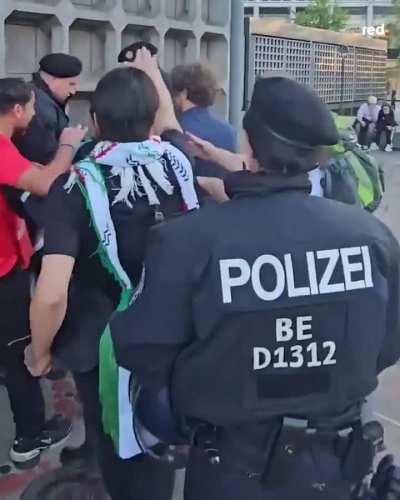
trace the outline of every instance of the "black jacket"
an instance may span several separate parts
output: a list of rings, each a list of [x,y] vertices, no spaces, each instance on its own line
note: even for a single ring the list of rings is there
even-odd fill
[[[400,358],[400,296],[399,292],[400,250],[396,240],[384,224],[360,209],[310,195],[307,176],[289,178],[271,177],[241,172],[228,176],[227,189],[233,200],[220,206],[213,206],[181,219],[153,228],[146,261],[146,281],[143,293],[127,312],[117,316],[111,324],[118,362],[135,373],[142,385],[156,389],[163,385],[170,388],[175,410],[180,417],[192,417],[218,425],[239,425],[285,415],[296,415],[304,417],[338,415],[376,389],[378,374]]]
[[[57,151],[60,137],[62,130],[68,126],[69,120],[64,107],[55,98],[46,84],[37,73],[33,78],[34,90],[36,99],[35,106],[36,114],[31,123],[28,129],[24,135],[15,140],[15,143],[22,155],[32,161],[45,165],[52,161]]]
[[[378,116],[377,127],[379,129],[383,129],[389,126],[393,127],[397,125],[397,123],[395,119],[394,111],[391,109],[389,113],[390,114],[385,114],[382,109],[381,109]]]

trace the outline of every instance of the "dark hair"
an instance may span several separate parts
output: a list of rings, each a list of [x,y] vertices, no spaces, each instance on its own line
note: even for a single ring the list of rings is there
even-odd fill
[[[148,139],[153,124],[159,107],[159,98],[157,90],[151,79],[142,71],[134,68],[126,67],[113,70],[105,75],[98,84],[92,98],[91,113],[96,115],[100,135],[98,139],[120,142],[140,142]]]
[[[264,124],[255,112],[249,111],[245,114],[243,121],[243,127],[247,134],[250,145],[253,151],[254,157],[263,169],[276,174],[296,175],[300,173],[312,170],[318,161],[321,151],[321,147],[303,147],[286,142],[275,136]]]
[[[172,90],[175,95],[186,90],[188,95],[188,99],[194,104],[201,107],[209,107],[213,105],[215,101],[218,89],[218,84],[215,76],[211,69],[199,63],[194,63],[196,64],[178,66],[173,69],[170,76]]]
[[[33,88],[30,84],[19,78],[2,78],[0,81],[0,115],[8,114],[16,105],[24,106],[33,98]]]

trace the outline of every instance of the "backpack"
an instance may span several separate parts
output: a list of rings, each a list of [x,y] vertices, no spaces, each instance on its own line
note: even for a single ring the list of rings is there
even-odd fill
[[[322,185],[325,197],[353,205],[357,205],[370,212],[373,212],[380,206],[385,188],[384,181],[384,174],[381,166],[373,156],[361,150],[357,143],[356,137],[353,129],[343,118],[336,115],[335,120],[341,138],[338,144],[330,149],[332,156],[321,168],[323,175]]]

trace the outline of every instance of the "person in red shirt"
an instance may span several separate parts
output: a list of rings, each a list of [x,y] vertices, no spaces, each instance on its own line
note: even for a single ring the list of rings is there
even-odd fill
[[[28,268],[33,250],[25,222],[9,205],[5,193],[6,187],[12,187],[41,196],[46,196],[54,180],[70,167],[76,149],[82,140],[86,131],[81,128],[68,128],[63,131],[57,153],[53,161],[45,167],[31,163],[18,152],[11,139],[26,130],[34,115],[34,94],[31,86],[19,79],[7,78],[0,80],[0,360],[5,369],[5,382],[8,393],[16,427],[16,437],[9,456],[15,463],[34,464],[38,461],[42,450],[59,443],[68,437],[72,424],[58,415],[46,422],[43,397],[38,379],[31,376],[24,363],[24,351],[30,340],[29,316],[31,280],[31,276]]]

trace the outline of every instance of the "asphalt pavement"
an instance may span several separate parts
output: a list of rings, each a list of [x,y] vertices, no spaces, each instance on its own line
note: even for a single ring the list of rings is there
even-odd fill
[[[386,443],[388,451],[395,454],[399,462],[400,460],[400,366],[399,364],[387,371],[381,376],[380,385],[375,396],[376,414],[384,425],[385,429]],[[400,242],[400,153],[380,153],[376,156],[383,162],[385,175],[386,192],[382,203],[376,215],[388,225]]]

